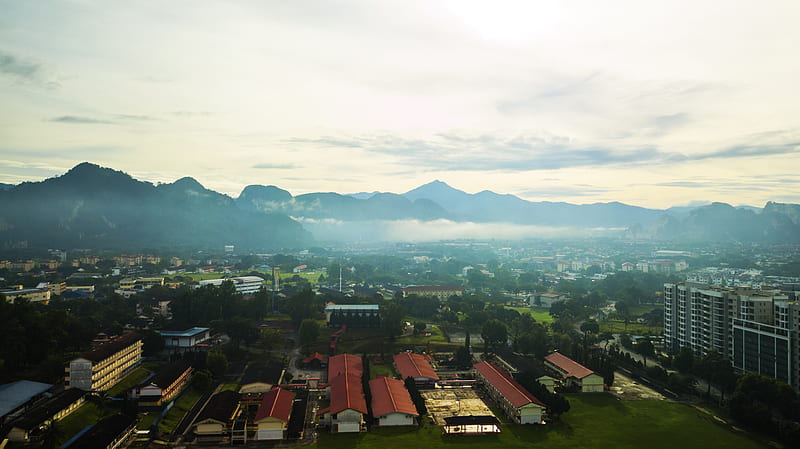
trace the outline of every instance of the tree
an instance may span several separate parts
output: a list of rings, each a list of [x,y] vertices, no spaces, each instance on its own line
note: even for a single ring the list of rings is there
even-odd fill
[[[481,335],[484,341],[485,347],[487,352],[493,352],[506,343],[508,338],[508,331],[506,325],[498,319],[490,319],[483,325]]]
[[[676,369],[682,373],[689,373],[692,369],[695,361],[693,352],[690,347],[683,346],[685,347],[681,347],[678,353],[675,357],[673,363]]]
[[[201,370],[194,373],[192,379],[192,383],[198,390],[202,391],[206,391],[210,388],[212,380],[212,376],[210,370]]]
[[[310,318],[315,318],[319,311],[317,307],[315,307],[314,302],[316,295],[311,289],[305,289],[298,293],[287,298],[284,304],[283,311],[289,315],[295,327],[298,328],[303,319]]]
[[[581,331],[586,333],[593,334],[598,334],[600,329],[599,325],[596,320],[592,319],[588,319],[583,322],[580,327]]]
[[[414,331],[414,334],[417,335],[421,334],[426,330],[427,326],[427,324],[423,322],[416,322],[413,327]]]
[[[380,325],[386,336],[392,339],[403,334],[405,323],[405,311],[403,307],[397,304],[392,303],[388,303],[381,306],[380,311]]]
[[[312,319],[304,319],[301,323],[299,329],[298,334],[301,345],[305,347],[307,353],[307,347],[311,344],[315,342],[319,336],[320,332],[320,328],[318,322]]]
[[[654,355],[654,347],[651,341],[647,338],[643,338],[643,339],[639,341],[636,345],[636,352],[643,356],[645,368],[647,365],[647,360],[648,356],[652,358]]]
[[[207,366],[210,371],[215,377],[220,378],[224,375],[227,369],[228,365],[228,360],[224,353],[220,351],[215,351],[209,353],[207,357]]]

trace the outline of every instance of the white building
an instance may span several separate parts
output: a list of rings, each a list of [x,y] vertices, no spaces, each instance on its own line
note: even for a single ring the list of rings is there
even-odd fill
[[[221,286],[223,282],[228,281],[233,282],[236,292],[245,295],[252,295],[256,293],[261,289],[264,279],[257,276],[244,276],[240,277],[236,277],[215,279],[203,280],[199,281],[200,287],[208,285]]]

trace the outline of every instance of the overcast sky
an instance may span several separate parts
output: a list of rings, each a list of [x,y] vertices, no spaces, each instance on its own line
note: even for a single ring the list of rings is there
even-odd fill
[[[165,183],[190,175],[209,188],[235,196],[248,184],[276,185],[296,194],[320,191],[347,193],[376,190],[401,193],[437,178],[469,193],[485,190],[515,194],[526,199],[587,203],[613,201],[658,208],[710,200],[761,206],[768,200],[800,203],[800,1],[654,1],[302,1],[0,1],[0,182],[13,183],[56,176],[84,160],[124,171],[139,179]]]

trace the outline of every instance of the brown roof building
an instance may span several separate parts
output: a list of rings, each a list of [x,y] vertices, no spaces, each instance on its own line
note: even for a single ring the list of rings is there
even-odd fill
[[[383,376],[369,381],[369,387],[372,397],[371,404],[373,417],[375,417],[379,426],[394,426],[415,425],[415,419],[419,414],[403,381]]]

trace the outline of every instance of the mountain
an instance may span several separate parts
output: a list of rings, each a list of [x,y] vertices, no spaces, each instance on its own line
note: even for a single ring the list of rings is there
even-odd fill
[[[553,226],[606,227],[627,227],[635,224],[650,225],[656,222],[664,213],[663,211],[642,208],[616,202],[585,205],[578,205],[561,202],[531,202],[509,194],[499,194],[486,190],[473,195],[451,187],[443,182],[436,180],[405,193],[403,196],[413,200],[426,199],[437,203],[459,220],[479,222],[499,222]]]
[[[231,197],[206,189],[193,178],[183,178],[173,183],[155,186],[150,183],[136,180],[122,172],[83,162],[61,176],[38,182],[23,183],[8,191],[0,191],[0,241],[9,242],[27,241],[32,247],[86,247],[116,249],[170,247],[220,247],[227,244],[256,249],[300,246],[311,239],[299,223],[282,214],[264,214],[240,209]]]
[[[241,209],[286,214],[290,216],[307,219],[332,219],[344,221],[393,220],[408,219],[429,220],[448,217],[448,213],[437,204],[427,200],[414,201],[397,194],[377,192],[364,199],[332,192],[303,194],[293,197],[287,192],[272,186],[246,186],[236,201]]]
[[[0,191],[1,191],[9,190],[15,187],[15,185],[13,184],[0,183]]]

